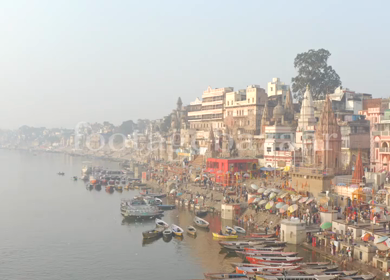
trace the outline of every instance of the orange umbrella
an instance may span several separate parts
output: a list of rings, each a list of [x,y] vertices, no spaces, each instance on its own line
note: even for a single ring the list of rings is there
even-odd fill
[[[363,237],[362,240],[368,242],[370,240],[371,236],[371,234],[370,233],[366,233]]]

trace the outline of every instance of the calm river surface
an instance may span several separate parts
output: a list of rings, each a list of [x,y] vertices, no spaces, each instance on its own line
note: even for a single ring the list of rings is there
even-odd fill
[[[149,244],[143,244],[141,232],[155,227],[153,221],[133,224],[124,223],[120,214],[120,198],[132,198],[139,191],[126,191],[109,194],[104,191],[86,190],[83,181],[73,182],[71,176],[80,175],[83,159],[60,154],[40,153],[35,155],[31,152],[0,150],[0,173],[2,180],[0,187],[0,279],[51,279],[109,279],[113,280],[120,279],[184,279],[203,278],[203,272],[232,272],[230,262],[241,262],[239,258],[220,253],[220,245],[210,236],[212,231],[219,231],[220,227],[231,224],[223,222],[216,216],[208,216],[204,218],[211,223],[211,231],[207,232],[199,230],[196,239],[186,235],[182,241],[174,238],[168,243],[161,239]],[[174,223],[184,228],[192,223],[193,214],[187,210],[165,211],[164,221]],[[299,250],[306,260],[316,260],[315,255],[300,248],[291,247],[285,250]],[[117,163],[95,161],[94,164],[119,169]],[[57,176],[58,171],[64,171],[66,176]]]

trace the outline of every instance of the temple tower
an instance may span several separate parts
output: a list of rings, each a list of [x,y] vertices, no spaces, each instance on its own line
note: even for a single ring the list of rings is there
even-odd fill
[[[332,104],[329,96],[327,96],[325,102],[321,115],[318,126],[316,130],[315,137],[315,162],[316,166],[325,169],[329,169],[333,170],[335,174],[337,174],[341,165],[341,136],[340,127],[337,122],[334,112],[332,108]]]

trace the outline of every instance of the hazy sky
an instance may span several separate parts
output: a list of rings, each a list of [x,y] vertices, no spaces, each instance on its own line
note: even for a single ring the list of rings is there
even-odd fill
[[[185,104],[200,96],[207,86],[218,87],[233,86],[236,90],[251,84],[258,84],[265,88],[272,77],[279,77],[288,84],[295,73],[292,62],[297,54],[311,49],[326,48],[333,54],[329,62],[339,74],[344,86],[356,91],[371,93],[376,97],[389,97],[390,57],[390,1],[291,1],[198,1],[181,0],[177,1],[160,0],[156,1],[98,1],[68,0],[64,1],[4,0],[0,2],[0,95],[0,128],[16,128],[23,125],[73,128],[78,121],[109,121],[119,125],[124,120],[144,118],[159,118],[169,113],[175,106],[179,95]]]

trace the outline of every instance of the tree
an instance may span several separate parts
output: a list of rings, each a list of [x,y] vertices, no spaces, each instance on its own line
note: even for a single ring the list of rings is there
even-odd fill
[[[328,50],[323,49],[315,50],[312,49],[307,52],[298,54],[294,61],[294,66],[298,71],[298,75],[294,78],[292,78],[292,90],[294,93],[294,98],[300,101],[302,100],[306,87],[310,86],[310,91],[314,100],[324,99],[327,93],[331,93],[342,84],[339,76],[333,68],[326,63],[331,54]]]

